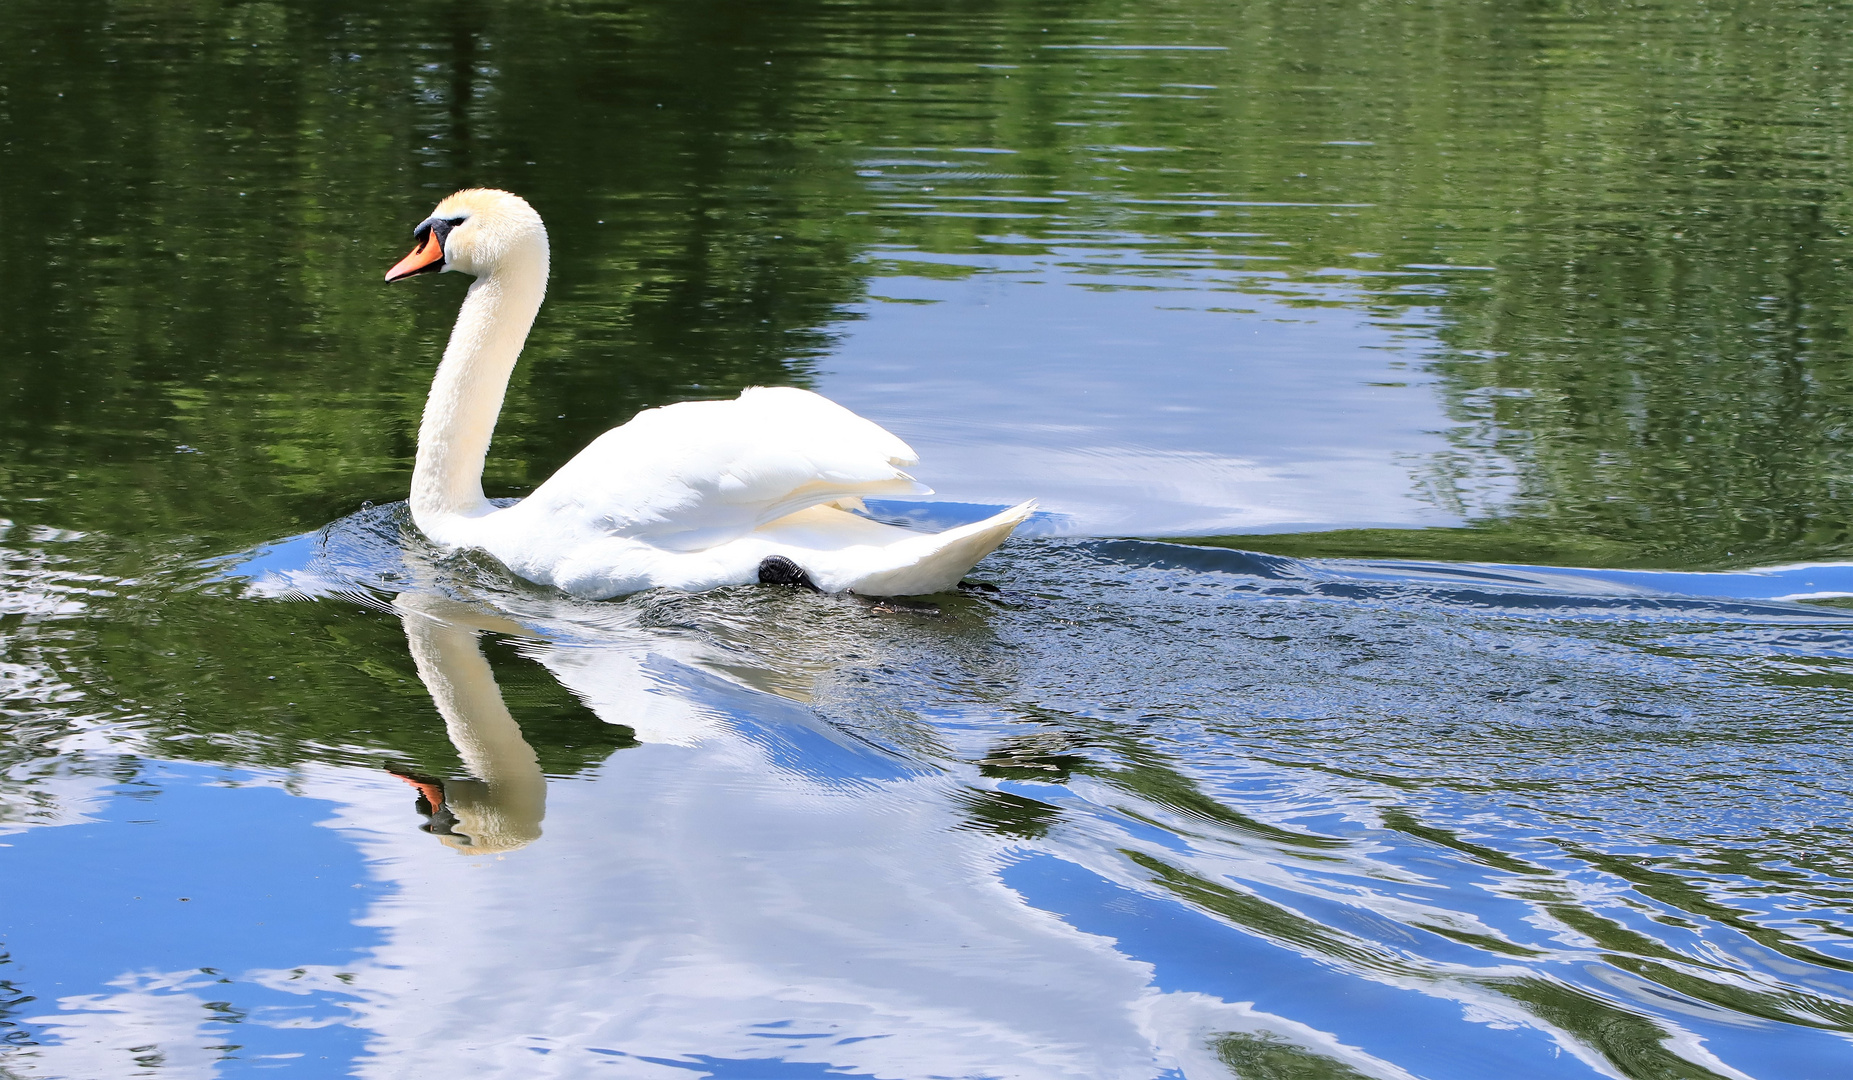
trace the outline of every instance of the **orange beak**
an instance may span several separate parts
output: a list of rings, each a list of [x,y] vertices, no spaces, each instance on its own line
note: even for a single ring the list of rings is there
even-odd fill
[[[384,281],[391,282],[423,272],[441,271],[444,254],[436,228],[426,234],[421,244],[386,273]]]

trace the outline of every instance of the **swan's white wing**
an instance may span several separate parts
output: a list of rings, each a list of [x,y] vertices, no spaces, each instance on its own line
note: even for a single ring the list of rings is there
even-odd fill
[[[686,402],[649,410],[598,438],[524,501],[523,507],[553,522],[594,534],[634,537],[672,550],[701,550],[737,538],[770,521],[806,507],[867,495],[925,493],[901,468],[918,460],[911,448],[881,427],[814,393],[794,388],[753,388],[731,401]]]

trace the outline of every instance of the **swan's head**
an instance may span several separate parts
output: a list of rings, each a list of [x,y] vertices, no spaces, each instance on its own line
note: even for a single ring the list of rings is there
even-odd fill
[[[418,274],[454,270],[483,278],[515,262],[539,259],[544,270],[547,247],[546,231],[540,217],[522,197],[496,189],[465,189],[445,198],[429,217],[415,228],[415,249],[385,274],[388,283]]]

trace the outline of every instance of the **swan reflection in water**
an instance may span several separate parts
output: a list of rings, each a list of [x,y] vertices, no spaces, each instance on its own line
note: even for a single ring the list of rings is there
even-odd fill
[[[546,799],[546,781],[535,752],[510,713],[478,638],[484,631],[523,635],[520,625],[441,595],[403,592],[392,602],[403,624],[411,657],[471,778],[443,780],[394,771],[418,791],[418,810],[428,818],[424,828],[449,846],[467,855],[497,854],[519,849],[540,837]]]
[[[764,625],[749,617],[708,624],[702,634],[664,633],[636,625],[627,608],[532,594],[465,600],[474,590],[438,591],[436,566],[424,565],[416,575],[425,588],[395,595],[391,604],[403,627],[409,653],[467,776],[445,779],[409,769],[387,770],[414,789],[423,830],[464,855],[505,854],[538,841],[546,813],[547,779],[539,758],[509,708],[481,640],[486,634],[522,642],[525,652],[602,721],[634,733],[636,742],[693,748],[729,726],[724,714],[683,691],[682,678],[699,673],[753,695],[808,703],[815,678],[830,665],[815,654],[831,652],[832,635]],[[869,614],[938,611],[921,601],[844,599],[818,601]],[[872,748],[821,723],[808,725],[833,743],[855,745],[857,759],[867,759]],[[496,604],[517,608],[527,623],[501,613]],[[568,628],[565,643],[549,640],[548,633]],[[584,623],[589,613],[598,627],[588,636]]]

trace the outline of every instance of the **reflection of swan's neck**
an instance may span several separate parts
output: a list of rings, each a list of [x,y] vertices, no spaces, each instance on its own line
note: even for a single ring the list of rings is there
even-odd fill
[[[483,784],[453,783],[445,785],[446,804],[459,820],[453,832],[468,842],[454,845],[470,854],[512,850],[539,838],[545,810],[545,780],[534,752],[507,709],[489,663],[478,646],[476,632],[408,609],[402,616],[412,658],[446,725],[447,733],[466,765]]]
[[[500,266],[471,284],[432,384],[421,423],[410,500],[415,521],[426,534],[446,543],[445,521],[479,516],[491,510],[480,487],[483,467],[510,375],[544,296],[548,269],[548,254],[544,235],[537,246],[520,248]]]

